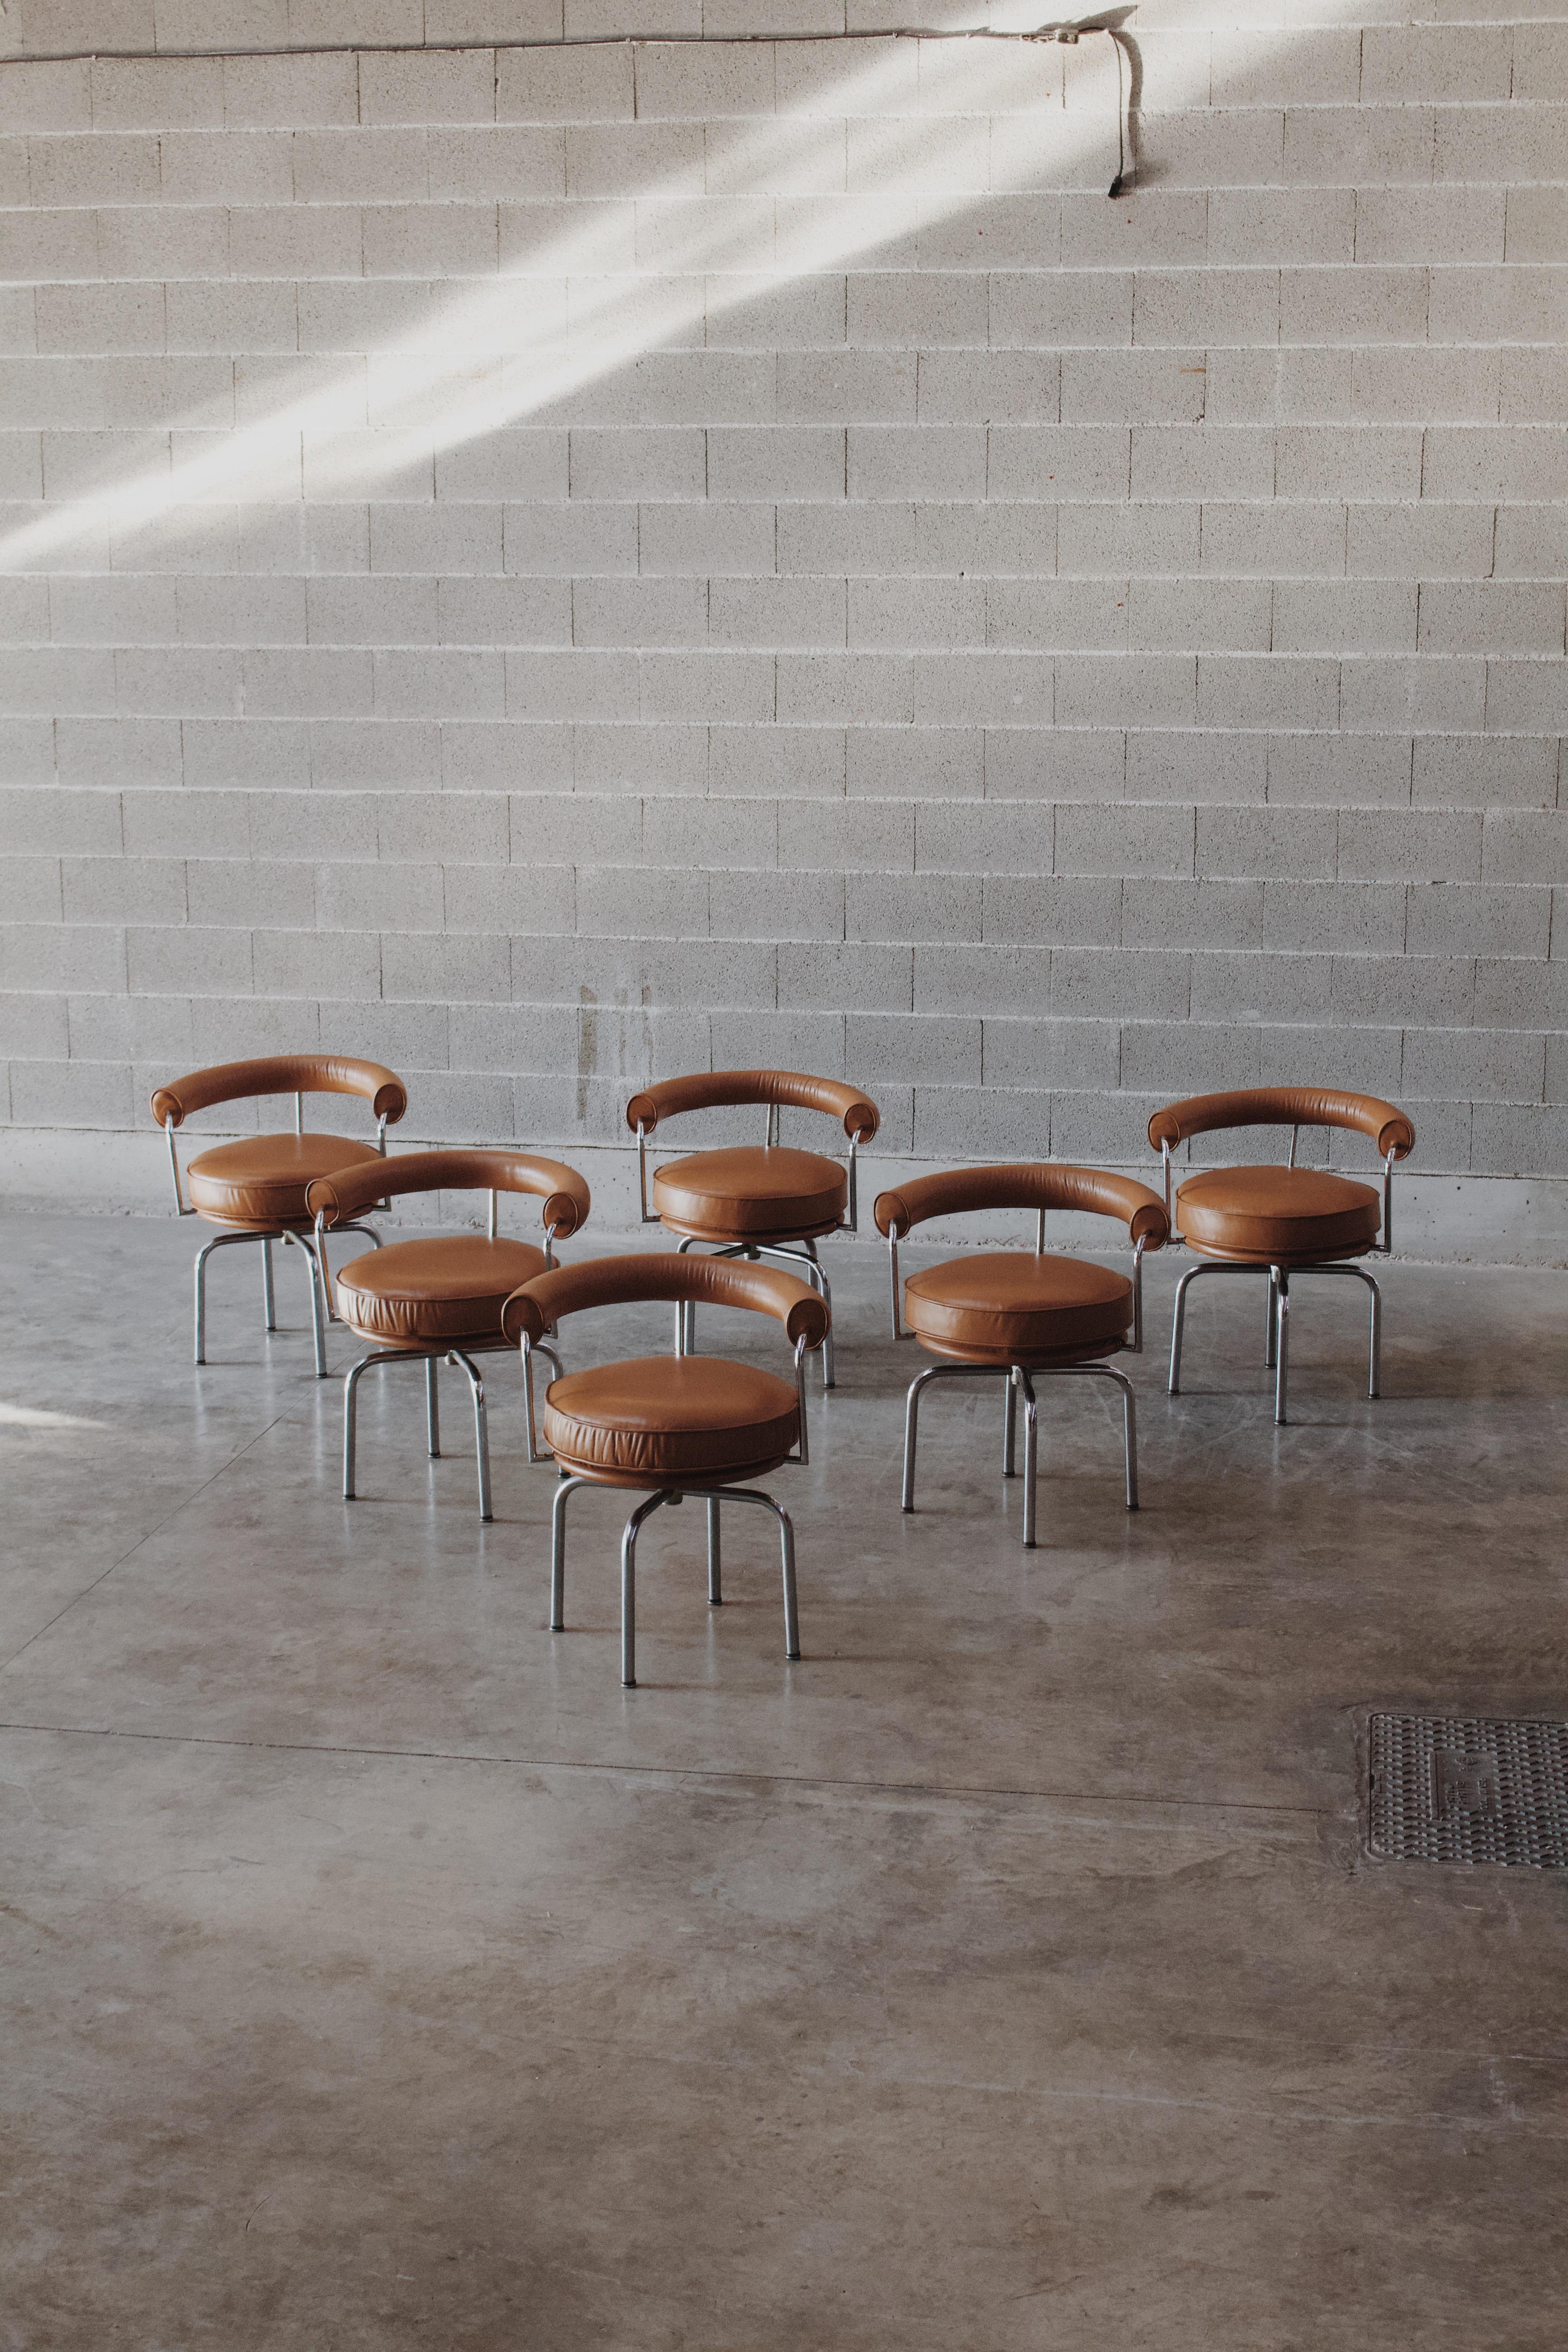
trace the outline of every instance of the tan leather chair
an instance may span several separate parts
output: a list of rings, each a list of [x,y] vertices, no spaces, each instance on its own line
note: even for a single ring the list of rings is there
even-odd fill
[[[335,1317],[373,1349],[349,1370],[344,1383],[343,1496],[354,1500],[358,1382],[372,1365],[422,1359],[426,1365],[427,1446],[432,1460],[440,1455],[438,1370],[441,1360],[464,1371],[474,1404],[480,1518],[492,1519],[484,1382],[472,1357],[505,1348],[500,1312],[510,1293],[553,1265],[552,1242],[580,1230],[591,1210],[590,1190],[582,1177],[563,1163],[513,1150],[447,1149],[398,1156],[369,1171],[352,1169],[315,1181],[309,1189],[319,1264],[327,1278],[327,1231],[362,1230],[353,1222],[377,1194],[484,1190],[489,1193],[487,1234],[461,1234],[394,1243],[347,1264],[335,1277]],[[544,1248],[499,1235],[499,1194],[503,1192],[543,1196]],[[560,1367],[552,1349],[540,1347]]]
[[[265,1323],[268,1333],[276,1329],[271,1242],[299,1244],[310,1263],[317,1377],[326,1377],[323,1307],[330,1305],[313,1252],[306,1195],[310,1181],[350,1164],[378,1165],[384,1154],[386,1125],[402,1119],[408,1101],[403,1082],[384,1066],[353,1057],[306,1055],[256,1059],[201,1069],[157,1088],[151,1098],[152,1113],[166,1131],[177,1213],[197,1216],[225,1230],[196,1255],[195,1274],[195,1361],[205,1364],[206,1260],[216,1249],[239,1242],[261,1242]],[[174,1132],[194,1111],[228,1101],[290,1094],[296,1098],[294,1131],[244,1139],[201,1152],[187,1164],[188,1207],[183,1198]],[[303,1099],[307,1092],[357,1096],[371,1102],[378,1122],[375,1144],[304,1129]],[[369,1227],[360,1228],[374,1244],[380,1239]]]
[[[1265,1273],[1269,1280],[1265,1364],[1276,1370],[1275,1422],[1287,1421],[1289,1286],[1292,1273],[1349,1275],[1370,1290],[1369,1398],[1380,1394],[1382,1299],[1374,1276],[1352,1259],[1391,1251],[1392,1169],[1414,1149],[1415,1129],[1403,1110],[1377,1098],[1334,1089],[1272,1087],[1193,1097],[1158,1110],[1148,1122],[1150,1141],[1163,1155],[1165,1197],[1176,1239],[1205,1261],[1182,1276],[1175,1296],[1168,1393],[1179,1394],[1186,1291],[1201,1273]],[[1187,1178],[1172,1199],[1173,1151],[1188,1138],[1205,1132],[1259,1125],[1292,1128],[1288,1163],[1205,1169]],[[1372,1136],[1384,1163],[1381,1199],[1375,1187],[1326,1171],[1296,1167],[1297,1139],[1301,1127],[1341,1128]]]
[[[642,1221],[681,1235],[681,1254],[700,1243],[721,1257],[771,1258],[799,1270],[829,1307],[829,1328],[823,1353],[824,1387],[835,1386],[830,1289],[815,1243],[828,1233],[858,1231],[857,1151],[879,1131],[879,1113],[860,1090],[847,1084],[787,1071],[743,1070],[695,1075],[658,1083],[632,1096],[626,1117],[637,1139]],[[663,1119],[696,1109],[753,1104],[766,1106],[763,1145],[708,1150],[665,1162],[653,1171],[650,1212],[647,1143]],[[778,1144],[778,1113],[785,1106],[813,1109],[840,1120],[849,1141],[847,1168],[834,1159]],[[688,1346],[694,1346],[694,1307],[688,1309]]]
[[[893,1337],[913,1336],[928,1352],[946,1360],[916,1375],[906,1397],[902,1510],[913,1512],[918,1406],[922,1389],[934,1380],[993,1375],[1005,1380],[1003,1477],[1015,1475],[1016,1400],[1023,1395],[1026,1423],[1023,1543],[1036,1547],[1037,1471],[1037,1402],[1034,1383],[1041,1375],[1089,1376],[1112,1381],[1122,1396],[1127,1509],[1138,1508],[1135,1402],[1131,1383],[1103,1359],[1142,1350],[1142,1272],[1144,1251],[1162,1247],[1169,1234],[1167,1212],[1154,1193],[1132,1180],[1102,1171],[1042,1163],[960,1169],[904,1183],[877,1197],[874,1220],[889,1242]],[[978,1252],[945,1261],[908,1277],[903,1291],[904,1331],[900,1314],[899,1244],[916,1225],[930,1219],[997,1209],[1033,1209],[1037,1217],[1035,1252]],[[1056,1208],[1106,1215],[1125,1223],[1134,1245],[1130,1278],[1092,1262],[1045,1253],[1046,1213]]]
[[[561,1474],[552,1515],[551,1629],[563,1631],[565,1507],[571,1494],[588,1485],[644,1490],[647,1496],[626,1520],[622,1540],[622,1683],[635,1687],[635,1561],[638,1530],[657,1508],[700,1495],[707,1505],[709,1602],[721,1604],[720,1501],[756,1505],[773,1513],[780,1527],[787,1659],[799,1658],[793,1522],[773,1496],[749,1482],[807,1458],[805,1356],[825,1343],[830,1323],[828,1306],[804,1281],[769,1269],[659,1253],[595,1259],[535,1277],[506,1302],[502,1325],[522,1350],[531,1451],[534,1423],[533,1357],[560,1317],[595,1307],[658,1299],[675,1303],[675,1356],[638,1358],[560,1376],[546,1391],[542,1434]],[[697,1356],[689,1347],[689,1307],[697,1300],[771,1314],[782,1323],[795,1350],[795,1381],[734,1361]]]

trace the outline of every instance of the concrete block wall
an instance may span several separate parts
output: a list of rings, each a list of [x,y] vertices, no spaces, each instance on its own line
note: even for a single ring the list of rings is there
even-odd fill
[[[159,1202],[149,1090],[182,1066],[317,1045],[384,1058],[410,1081],[408,1139],[521,1139],[609,1163],[626,1089],[654,1074],[762,1061],[854,1076],[879,1100],[885,1156],[1047,1155],[1147,1168],[1146,1117],[1162,1098],[1210,1087],[1330,1079],[1398,1097],[1416,1118],[1426,1227],[1486,1255],[1556,1254],[1568,1117],[1568,805],[1560,805],[1568,525],[1568,22],[1381,7],[1141,6],[1142,172],[1116,203],[1118,59],[1110,46],[865,41],[505,47],[521,40],[647,29],[624,5],[232,7],[218,16],[153,0],[12,0],[0,73],[0,719],[5,1182],[19,1196]],[[897,10],[662,6],[659,31],[886,27]]]

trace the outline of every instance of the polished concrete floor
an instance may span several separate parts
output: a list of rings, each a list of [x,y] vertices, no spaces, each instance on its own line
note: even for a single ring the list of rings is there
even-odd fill
[[[216,1260],[209,1367],[188,1360],[189,1225],[17,1219],[4,1226],[4,1578],[0,1584],[0,2346],[7,2352],[1319,2352],[1557,2347],[1568,2231],[1568,2055],[1560,1874],[1377,1865],[1360,1848],[1357,1743],[1370,1706],[1561,1716],[1565,1706],[1568,1274],[1390,1267],[1383,1402],[1363,1394],[1363,1322],[1347,1285],[1299,1286],[1292,1427],[1272,1427],[1254,1286],[1198,1285],[1189,1321],[1188,1395],[1168,1405],[1161,1375],[1173,1266],[1151,1268],[1151,1353],[1139,1363],[1144,1509],[1122,1511],[1117,1423],[1087,1386],[1046,1388],[1039,1549],[1019,1549],[1020,1483],[1003,1487],[995,1390],[940,1391],[928,1409],[918,1516],[898,1511],[899,1397],[919,1358],[887,1339],[879,1254],[836,1248],[841,1387],[813,1408],[811,1467],[776,1479],[797,1520],[804,1661],[784,1665],[775,1549],[762,1515],[731,1514],[723,1609],[707,1608],[700,1514],[660,1513],[644,1538],[637,1691],[617,1684],[616,1498],[578,1498],[564,1634],[546,1630],[549,1471],[525,1462],[516,1364],[491,1360],[496,1521],[479,1528],[461,1385],[445,1380],[447,1459],[427,1462],[415,1372],[366,1381],[358,1503],[338,1496],[339,1387],[312,1380],[298,1260],[279,1265],[279,1334],[263,1340],[255,1261]],[[574,1360],[666,1344],[668,1311],[633,1309],[566,1326]],[[712,1315],[702,1343],[788,1367],[773,1326]]]

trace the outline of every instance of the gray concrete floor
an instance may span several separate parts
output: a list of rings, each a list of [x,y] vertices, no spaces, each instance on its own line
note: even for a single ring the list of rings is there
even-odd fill
[[[995,1390],[939,1392],[928,1410],[918,1516],[898,1510],[899,1396],[921,1358],[886,1339],[879,1255],[836,1248],[841,1388],[813,1408],[812,1467],[776,1478],[798,1522],[804,1662],[784,1665],[775,1554],[763,1516],[731,1515],[724,1609],[707,1609],[699,1513],[661,1513],[645,1538],[637,1692],[617,1685],[616,1498],[579,1500],[563,1635],[546,1631],[548,1470],[525,1464],[516,1365],[491,1361],[497,1520],[480,1530],[460,1383],[445,1382],[448,1459],[426,1461],[417,1374],[367,1381],[357,1505],[337,1494],[340,1390],[312,1380],[298,1260],[279,1264],[282,1333],[264,1342],[249,1254],[216,1260],[208,1370],[188,1360],[189,1225],[25,1220],[4,1227],[5,1577],[0,1580],[1,2344],[6,2351],[762,2352],[799,2345],[854,2352],[1283,2352],[1557,2346],[1568,2166],[1560,1874],[1374,1865],[1359,1850],[1357,1733],[1369,1706],[1561,1716],[1564,1706],[1565,1275],[1390,1267],[1384,1402],[1363,1400],[1363,1322],[1347,1285],[1299,1286],[1293,1427],[1272,1428],[1254,1286],[1199,1285],[1189,1322],[1188,1396],[1164,1402],[1172,1265],[1154,1266],[1141,1392],[1145,1508],[1122,1511],[1117,1423],[1094,1395],[1047,1386],[1039,1550],[1019,1549],[1020,1484],[1003,1487]],[[625,1310],[565,1327],[574,1361],[667,1343],[668,1310]],[[788,1366],[771,1326],[710,1316],[702,1344]]]

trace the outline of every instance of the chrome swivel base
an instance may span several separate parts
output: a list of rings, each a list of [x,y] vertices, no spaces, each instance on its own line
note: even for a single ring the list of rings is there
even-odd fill
[[[344,1378],[343,1499],[356,1500],[357,1393],[359,1380],[372,1366],[422,1360],[426,1366],[427,1450],[430,1459],[440,1459],[438,1369],[442,1361],[463,1371],[469,1383],[474,1408],[480,1520],[488,1524],[493,1519],[486,1401],[482,1376],[471,1357],[484,1352],[511,1352],[510,1343],[499,1339],[488,1341],[469,1341],[465,1347],[388,1348],[373,1350],[353,1365]],[[534,1352],[549,1358],[558,1378],[563,1370],[558,1353],[545,1343],[535,1342]]]
[[[741,1257],[752,1263],[766,1258],[784,1266],[809,1283],[821,1297],[829,1313],[829,1327],[822,1349],[824,1391],[836,1388],[831,1292],[827,1277],[818,1257],[815,1241],[807,1237],[796,1244],[739,1242],[711,1250],[710,1255],[719,1259]],[[686,1318],[684,1352],[695,1353],[695,1301],[686,1301],[683,1309]],[[696,1236],[687,1236],[679,1243],[679,1254],[685,1255],[696,1245]]]
[[[793,1663],[800,1658],[793,1523],[787,1512],[770,1496],[759,1489],[726,1486],[721,1488],[688,1489],[667,1487],[648,1495],[628,1517],[623,1532],[621,1552],[621,1678],[624,1688],[636,1687],[636,1546],[642,1525],[658,1507],[700,1497],[707,1505],[708,1587],[710,1606],[721,1605],[720,1503],[736,1501],[760,1507],[773,1513],[780,1526],[786,1656]],[[603,1486],[605,1483],[581,1475],[563,1475],[553,1499],[550,1624],[552,1632],[564,1631],[565,1508],[570,1495],[584,1486]]]
[[[1024,1398],[1026,1428],[1023,1545],[1026,1549],[1037,1548],[1038,1403],[1033,1382],[1044,1377],[1098,1377],[1110,1381],[1122,1391],[1126,1507],[1131,1511],[1139,1508],[1135,1397],[1128,1377],[1102,1361],[1032,1368],[949,1363],[931,1366],[918,1374],[910,1386],[906,1402],[901,1510],[913,1513],[919,1397],[928,1382],[945,1378],[1003,1378],[1006,1382],[1004,1426],[1004,1477],[1015,1475],[1016,1412],[1018,1394]]]
[[[325,1281],[315,1246],[307,1235],[283,1226],[268,1232],[222,1233],[201,1247],[195,1261],[195,1363],[205,1365],[205,1271],[207,1259],[218,1249],[240,1244],[260,1243],[262,1250],[263,1298],[266,1332],[277,1330],[271,1248],[273,1241],[298,1245],[304,1253],[310,1267],[311,1317],[317,1378],[327,1378],[325,1342]],[[378,1249],[383,1237],[370,1226],[355,1223],[339,1229],[364,1235]]]
[[[1190,1268],[1178,1281],[1174,1304],[1168,1395],[1179,1395],[1186,1291],[1199,1276],[1213,1274],[1264,1275],[1268,1280],[1265,1365],[1276,1372],[1274,1421],[1278,1426],[1286,1426],[1288,1416],[1289,1286],[1292,1276],[1334,1275],[1361,1280],[1370,1292],[1368,1400],[1375,1400],[1380,1396],[1382,1301],[1378,1282],[1363,1265],[1351,1261],[1321,1262],[1290,1266],[1246,1264],[1219,1260],[1203,1260]]]

